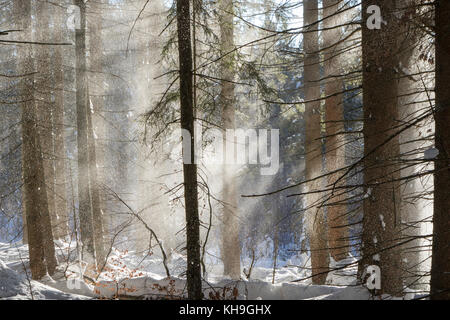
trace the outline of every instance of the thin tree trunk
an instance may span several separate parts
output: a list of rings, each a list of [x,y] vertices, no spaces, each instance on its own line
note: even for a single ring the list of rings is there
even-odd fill
[[[76,94],[77,116],[77,136],[78,158],[78,190],[79,212],[83,259],[91,264],[95,264],[95,256],[93,226],[93,218],[91,202],[91,195],[89,181],[89,164],[88,133],[88,97],[87,86],[86,63],[86,6],[83,0],[76,0],[75,4],[79,7],[81,12],[80,19],[81,24],[80,29],[76,31]]]
[[[435,141],[436,147],[439,151],[439,155],[435,161],[434,190],[433,243],[431,278],[431,289],[432,299],[450,300],[450,197],[450,143],[449,139],[450,135],[450,92],[448,88],[450,81],[450,2],[443,0],[435,0],[436,10],[436,95],[435,118],[436,126]]]
[[[89,175],[91,192],[93,223],[93,229],[94,243],[97,263],[100,265],[104,265],[105,253],[105,249],[103,235],[103,217],[101,207],[99,187],[97,176],[97,169],[96,152],[94,134],[92,120],[92,112],[89,107],[87,114],[88,128],[89,169]]]
[[[103,163],[103,154],[100,148],[100,159],[98,159],[98,151],[95,136],[99,134],[100,128],[104,128],[102,125],[101,120],[98,116],[94,118],[94,115],[99,114],[103,108],[103,83],[101,75],[103,50],[101,33],[102,23],[102,2],[92,3],[90,7],[92,12],[90,24],[91,28],[89,43],[90,51],[90,70],[93,74],[92,78],[95,89],[95,94],[88,97],[93,106],[88,108],[88,132],[89,154],[89,169],[90,183],[92,195],[93,225],[94,239],[97,262],[101,265],[104,263],[105,255],[104,227],[103,206],[100,194],[100,185],[103,180],[98,179],[102,177],[99,163]],[[101,136],[104,137],[103,131]],[[92,90],[87,91],[92,93]]]
[[[273,247],[273,261],[272,280],[272,284],[276,283],[275,282],[276,271],[278,254],[279,246],[279,228],[277,227],[276,226],[274,232]]]
[[[307,211],[306,212],[307,235],[309,239],[311,254],[312,278],[313,284],[324,284],[327,277],[327,272],[329,265],[329,257],[324,213],[323,209],[317,207],[320,203],[320,193],[312,193],[307,195],[306,200]],[[318,0],[305,0],[303,12],[304,16],[304,23],[306,27],[304,35],[304,49],[305,53],[304,68],[305,100],[315,100],[320,98],[320,87],[318,83],[320,76],[320,67],[318,32],[316,32],[318,25],[313,23],[318,21]],[[306,131],[305,146],[305,168],[305,177],[308,182],[322,174],[322,155],[321,130],[320,101],[306,103],[305,112]],[[322,182],[320,178],[307,184],[308,193],[322,189]]]
[[[323,45],[326,49],[324,53],[324,60],[325,96],[330,98],[325,99],[326,141],[326,160],[327,170],[329,174],[328,178],[328,184],[334,184],[339,177],[339,173],[331,174],[329,173],[345,167],[345,143],[343,134],[344,130],[343,101],[342,97],[343,83],[342,79],[333,78],[341,73],[341,69],[340,64],[341,60],[338,54],[339,46],[335,45],[341,38],[341,33],[339,25],[338,14],[340,0],[323,0],[324,14],[324,18]],[[337,261],[344,259],[348,254],[349,249],[348,236],[348,222],[346,214],[346,196],[338,189],[329,202],[340,203],[327,206],[328,236],[330,251],[330,255]],[[341,186],[342,182],[337,185]]]
[[[400,197],[399,182],[394,182],[400,177],[398,159],[400,151],[399,144],[399,138],[394,128],[397,124],[399,114],[398,107],[398,79],[395,71],[398,66],[399,45],[398,23],[395,17],[396,1],[388,0],[379,1],[363,1],[363,21],[367,21],[368,17],[367,10],[370,5],[376,5],[380,6],[383,18],[388,24],[382,24],[381,29],[370,30],[364,22],[362,27],[363,81],[364,126],[364,178],[365,190],[367,195],[364,200],[364,213],[362,227],[362,257],[359,267],[360,275],[371,265],[379,265],[381,272],[381,292],[393,295],[401,295],[403,288],[402,284],[401,255],[399,241],[401,236]]]
[[[240,279],[240,255],[239,226],[237,202],[236,177],[236,165],[226,163],[227,155],[227,135],[224,133],[224,144],[223,187],[223,197],[224,205],[223,210],[222,243],[222,258],[224,266],[224,275],[229,276],[234,279]],[[220,13],[219,17],[221,44],[221,54],[225,56],[221,60],[221,84],[220,103],[222,111],[222,120],[223,130],[231,129],[235,130],[235,90],[233,81],[235,72],[234,67],[234,54],[228,54],[234,49],[233,4],[233,0],[220,0]]]
[[[69,234],[68,225],[68,208],[66,190],[65,154],[64,135],[64,72],[62,47],[57,45],[54,49],[53,58],[54,90],[53,127],[54,132],[53,139],[54,137],[55,175],[55,216],[56,220],[53,225],[55,239],[63,238]],[[58,43],[63,43],[63,24],[64,22],[62,9],[58,8],[53,8],[54,26],[52,30],[53,34],[53,42]]]
[[[191,136],[190,146],[191,152],[191,163],[184,163],[183,168],[185,196],[186,225],[187,245],[187,290],[189,299],[202,299],[201,269],[200,252],[200,225],[198,209],[197,167],[194,161],[195,157],[194,140],[195,142],[194,131],[193,88],[192,55],[190,21],[190,4],[189,0],[177,0],[177,21],[179,64],[180,92],[181,124],[181,128],[188,131]]]

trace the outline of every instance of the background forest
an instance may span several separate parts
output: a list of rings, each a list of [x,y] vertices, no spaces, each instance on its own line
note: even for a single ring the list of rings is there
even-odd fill
[[[442,0],[173,0],[0,0],[0,271],[0,298],[27,299],[143,298],[236,299],[450,299],[450,89],[450,1]],[[218,153],[223,161],[211,161]],[[269,165],[276,170],[264,175]]]

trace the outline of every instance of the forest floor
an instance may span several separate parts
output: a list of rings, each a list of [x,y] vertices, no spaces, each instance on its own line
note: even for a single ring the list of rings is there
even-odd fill
[[[0,243],[0,299],[181,299],[186,297],[186,280],[182,273],[186,265],[186,258],[182,254],[172,253],[167,262],[172,277],[167,277],[161,258],[154,254],[143,256],[137,256],[133,252],[123,251],[113,248],[109,255],[108,261],[100,275],[80,265],[75,246],[59,240],[56,249],[59,264],[57,272],[51,277],[48,276],[38,282],[30,279],[28,252],[28,247],[19,243]],[[293,300],[313,299],[318,300],[367,300],[372,298],[367,288],[355,285],[355,266],[353,257],[341,262],[348,267],[329,273],[326,285],[312,285],[308,275],[308,263],[302,267],[291,265],[292,261],[279,261],[273,279],[273,267],[269,267],[271,260],[253,267],[250,279],[238,281],[223,278],[220,274],[222,266],[216,263],[207,264],[208,273],[203,283],[205,297],[209,299],[268,300],[288,299]],[[412,299],[416,296],[411,292],[402,299]],[[335,267],[341,267],[332,262]],[[387,295],[384,299],[391,299]],[[82,269],[83,275],[79,276]],[[292,282],[299,279],[305,280]]]

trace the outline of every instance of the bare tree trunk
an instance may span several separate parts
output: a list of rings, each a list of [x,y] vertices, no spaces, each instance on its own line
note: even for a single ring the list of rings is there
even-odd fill
[[[401,176],[402,180],[401,195],[402,238],[407,241],[402,248],[402,258],[404,265],[403,277],[404,281],[404,286],[416,290],[429,291],[429,272],[431,264],[431,249],[428,249],[431,240],[423,237],[431,232],[432,223],[428,222],[432,212],[432,200],[427,197],[419,196],[433,189],[433,180],[428,177],[416,177],[417,173],[426,170],[432,170],[433,163],[428,163],[426,168],[420,160],[423,155],[422,148],[431,148],[432,142],[422,136],[422,132],[432,132],[433,128],[432,118],[429,118],[402,132],[400,136],[400,152],[402,156],[402,165]],[[424,90],[424,83],[428,82],[426,74],[419,74],[424,70],[435,68],[419,59],[420,51],[417,47],[419,43],[423,41],[423,34],[418,30],[416,22],[420,14],[419,0],[399,0],[398,7],[402,9],[397,16],[402,22],[401,28],[398,32],[407,35],[400,55],[401,65],[399,69],[401,75],[399,81],[399,107],[400,118],[403,123],[410,123],[429,106],[427,100],[427,94]]]
[[[22,97],[25,102],[22,103],[22,157],[23,197],[22,206],[25,213],[27,224],[26,230],[27,234],[27,241],[29,249],[30,268],[33,279],[41,279],[47,272],[45,263],[43,237],[40,221],[40,206],[35,204],[40,204],[40,185],[36,171],[44,169],[38,167],[38,159],[39,154],[36,148],[36,138],[38,134],[36,126],[36,121],[33,88],[34,76],[28,76],[21,80],[20,88]],[[21,73],[26,74],[34,72],[31,50],[31,46],[28,45],[18,48],[19,52],[18,57],[19,69]],[[22,13],[31,15],[30,8],[30,1],[23,1],[18,7],[23,10]],[[32,23],[30,18],[28,23]],[[23,22],[26,23],[25,18]]]
[[[411,162],[417,159],[417,153],[413,150],[423,147],[424,143],[417,126],[414,126],[409,129],[404,131],[400,136],[400,152],[403,159],[410,160],[402,166],[401,175],[402,179],[405,179],[401,189],[401,199],[400,214],[402,218],[403,232],[403,237],[408,241],[402,249],[402,255],[405,266],[404,278],[406,287],[413,289],[421,289],[425,290],[430,289],[424,287],[425,281],[424,274],[429,272],[423,269],[423,265],[427,258],[423,256],[428,240],[421,238],[422,234],[422,225],[426,223],[420,221],[427,218],[427,210],[431,205],[430,201],[422,199],[415,199],[418,193],[425,192],[430,186],[420,178],[407,178],[412,177],[417,173],[421,171],[422,163],[413,166]],[[403,77],[399,82],[399,97],[400,119],[405,122],[411,121],[412,117],[425,107],[423,103],[419,103],[414,101],[423,101],[424,97],[420,93],[412,94],[419,89],[408,77]],[[414,61],[409,61],[409,57],[402,58],[402,66],[409,69],[414,67]],[[413,143],[414,140],[418,141]]]
[[[22,147],[23,195],[23,209],[26,214],[27,226],[27,236],[29,251],[30,267],[33,279],[40,279],[47,273],[44,254],[44,243],[40,218],[41,210],[40,199],[43,195],[39,189],[40,185],[39,178],[37,172],[39,170],[43,170],[43,168],[39,168],[39,162],[38,160],[39,154],[36,148],[38,133],[37,133],[34,101],[32,96],[33,86],[33,76],[23,80],[22,89],[23,96],[33,100],[23,104],[22,119],[22,138],[23,142]],[[31,56],[21,63],[24,71],[33,71],[32,66],[28,65],[32,63]]]
[[[78,158],[78,190],[79,212],[83,259],[91,264],[95,264],[95,253],[93,229],[93,216],[91,202],[91,196],[89,180],[89,168],[88,121],[87,117],[89,111],[87,86],[86,63],[86,6],[83,0],[76,0],[75,3],[80,9],[81,14],[80,19],[81,24],[80,29],[76,30],[76,93],[77,115],[77,136]]]
[[[320,78],[320,60],[319,55],[318,24],[313,24],[318,21],[318,0],[305,0],[303,9],[305,30],[304,37],[304,49],[305,53],[304,66],[304,75],[305,97],[305,101],[312,101],[306,103],[305,112],[306,131],[305,146],[306,160],[305,177],[308,182],[313,179],[322,174],[322,156],[321,129],[320,102],[316,100],[320,98],[320,84],[317,82]],[[314,284],[324,284],[327,277],[327,272],[329,265],[329,256],[326,232],[326,225],[323,208],[317,208],[320,204],[320,193],[311,193],[306,196],[306,228],[311,252],[312,280]],[[309,192],[313,192],[322,189],[322,179],[317,179],[306,184]]]
[[[190,163],[184,163],[183,166],[185,197],[187,247],[187,290],[189,299],[202,299],[201,269],[200,252],[200,225],[198,209],[197,167],[194,161],[195,157],[194,140],[195,142],[194,131],[193,88],[192,55],[190,20],[190,4],[189,0],[177,0],[177,21],[179,64],[180,92],[181,124],[181,128],[188,131],[191,136],[190,146],[191,152],[191,159]]]
[[[90,23],[91,29],[89,41],[90,53],[90,72],[92,73],[93,85],[95,94],[89,97],[92,107],[88,107],[88,132],[89,154],[89,169],[90,183],[92,195],[93,225],[94,239],[97,262],[101,265],[104,263],[105,255],[104,227],[103,206],[100,194],[100,184],[104,181],[99,179],[103,177],[99,169],[99,163],[103,163],[103,154],[100,147],[97,150],[96,138],[101,130],[103,122],[98,116],[103,109],[103,81],[101,73],[102,69],[103,44],[101,35],[102,29],[102,2],[91,3],[91,19]],[[98,159],[98,150],[100,150],[101,159]],[[92,94],[92,89],[88,91]],[[98,115],[94,118],[93,114]],[[104,137],[104,131],[101,136]]]
[[[45,260],[46,264],[47,272],[50,276],[54,274],[56,270],[57,263],[53,238],[52,225],[48,202],[48,195],[45,180],[44,169],[40,170],[37,170],[36,174],[40,182],[38,190],[40,199],[39,203],[40,213],[40,221],[43,239],[44,253]],[[36,142],[35,146],[38,152],[37,161],[38,159],[37,168],[44,168],[42,158],[42,151],[40,147],[40,138],[38,133],[36,137]]]
[[[398,135],[395,129],[399,115],[398,100],[398,79],[395,71],[399,64],[399,37],[398,33],[399,25],[395,17],[396,1],[388,0],[363,2],[362,46],[363,58],[364,150],[364,181],[366,196],[364,200],[364,213],[362,227],[362,257],[359,267],[360,275],[371,265],[378,265],[381,270],[381,292],[393,295],[401,295],[403,288],[401,255],[399,241],[401,236],[400,193],[398,179],[400,175],[398,160],[400,152]],[[381,29],[370,30],[365,23],[368,18],[367,8],[371,5],[376,5],[380,6],[383,18],[388,24],[382,24]]]
[[[66,190],[66,182],[65,161],[66,155],[65,151],[64,138],[64,71],[62,49],[61,45],[54,48],[53,60],[54,88],[54,107],[53,112],[54,148],[55,164],[54,162],[55,172],[55,216],[56,220],[53,225],[55,239],[63,238],[69,234],[68,225],[68,208]],[[54,26],[52,30],[53,34],[53,42],[58,43],[63,43],[63,26],[64,22],[62,9],[58,8],[53,8]]]
[[[328,174],[328,184],[334,184],[340,176],[339,173],[329,174],[345,166],[345,150],[343,104],[342,94],[343,86],[343,81],[337,77],[342,71],[340,63],[339,50],[340,46],[336,45],[342,37],[340,27],[336,27],[340,24],[338,11],[340,0],[323,0],[324,14],[324,18],[323,45],[325,49],[324,54],[324,60],[325,96],[328,97],[325,101],[326,139],[326,162]],[[338,189],[330,200],[332,204],[327,207],[328,237],[330,251],[330,255],[337,261],[344,259],[348,255],[349,249],[349,241],[348,222],[346,214],[346,196]],[[339,183],[337,186],[343,185],[343,183]]]
[[[431,289],[432,299],[450,300],[450,218],[449,214],[450,210],[450,143],[449,139],[450,135],[450,92],[448,88],[450,81],[450,2],[443,0],[435,0],[436,12],[436,94],[435,117],[436,126],[435,141],[436,147],[439,151],[439,155],[435,161],[435,173],[434,177],[435,181],[434,200],[433,235],[433,245],[431,278]]]
[[[272,280],[272,284],[276,283],[275,282],[276,271],[278,254],[279,246],[279,230],[278,226],[276,226],[274,231],[273,248],[273,261]]]
[[[35,77],[35,100],[37,112],[37,123],[41,140],[42,156],[47,193],[48,208],[52,223],[52,228],[56,222],[55,195],[55,182],[53,124],[53,112],[54,104],[52,101],[52,92],[53,78],[50,67],[51,53],[51,46],[35,46],[36,58],[36,65],[37,73]],[[48,42],[51,38],[48,32],[50,28],[50,6],[45,2],[36,2],[36,33],[37,41],[42,42]]]
[[[49,66],[50,54],[49,46],[35,46],[37,71],[37,75],[34,82],[35,90],[35,105],[38,133],[36,140],[36,149],[39,153],[38,159],[39,165],[43,167],[43,170],[37,170],[37,174],[40,181],[40,191],[42,195],[40,202],[41,223],[43,236],[44,252],[48,274],[53,275],[55,271],[57,264],[53,239],[52,220],[54,220],[55,211],[54,204],[54,184],[52,114],[51,91],[51,74],[42,66]],[[49,29],[49,6],[43,3],[38,3],[36,7],[36,16],[38,17],[37,32],[38,41],[44,42],[49,40],[48,33],[42,30]]]
[[[89,169],[89,180],[91,192],[93,223],[93,230],[94,242],[97,264],[103,265],[106,256],[103,235],[103,217],[101,207],[99,187],[97,176],[97,167],[95,143],[92,121],[92,113],[89,108],[87,115],[88,127],[87,125],[88,133]]]
[[[237,202],[236,177],[236,165],[226,163],[227,153],[227,135],[224,134],[223,196],[224,205],[223,210],[222,243],[222,258],[224,266],[224,274],[234,279],[240,279],[240,255],[239,226]],[[234,59],[234,54],[230,53],[234,48],[233,5],[233,0],[221,0],[219,4],[220,8],[219,22],[220,26],[221,46],[221,55],[225,55],[221,60],[221,84],[220,103],[222,111],[222,120],[223,130],[231,129],[235,130],[235,90],[233,81],[235,70]]]
[[[34,67],[31,44],[18,47],[18,68],[21,74],[29,74],[21,79],[19,86],[23,102],[22,107],[22,159],[23,193],[23,209],[26,213],[28,242],[29,247],[30,267],[33,279],[41,279],[47,272],[51,275],[55,272],[56,262],[47,198],[39,133],[37,127],[37,119],[34,92]],[[14,1],[15,17],[18,21],[18,29],[23,31],[21,39],[28,42],[31,38],[31,1]]]

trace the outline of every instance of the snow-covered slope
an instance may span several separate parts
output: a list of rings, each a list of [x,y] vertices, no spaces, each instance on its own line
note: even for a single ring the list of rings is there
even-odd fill
[[[51,277],[47,276],[40,281],[29,280],[27,245],[15,244],[0,244],[0,299],[118,299],[178,299],[186,297],[186,280],[182,273],[187,262],[183,255],[171,252],[168,266],[172,277],[167,278],[161,259],[157,255],[137,256],[132,252],[123,251],[113,248],[103,272],[99,275],[88,269],[79,274],[84,267],[78,261],[75,247],[64,241],[57,241],[58,271]],[[297,282],[291,281],[308,277],[307,268],[283,263],[276,270],[274,283],[272,285],[273,269],[261,266],[255,267],[249,280],[234,281],[220,276],[221,266],[215,265],[208,265],[209,272],[203,284],[205,297],[211,299],[280,300],[284,299],[299,300],[303,299],[322,300],[367,300],[372,298],[367,288],[355,285],[355,261],[352,257],[337,264],[332,260],[332,266],[340,269],[330,273],[327,279],[328,285],[319,286],[311,284],[309,279]],[[411,294],[406,298],[411,298],[415,296]]]
[[[89,299],[88,298],[80,295],[67,293],[56,289],[37,281],[27,279],[24,273],[20,274],[7,266],[4,262],[0,260],[0,299],[10,299],[17,300],[24,299],[67,300]]]

